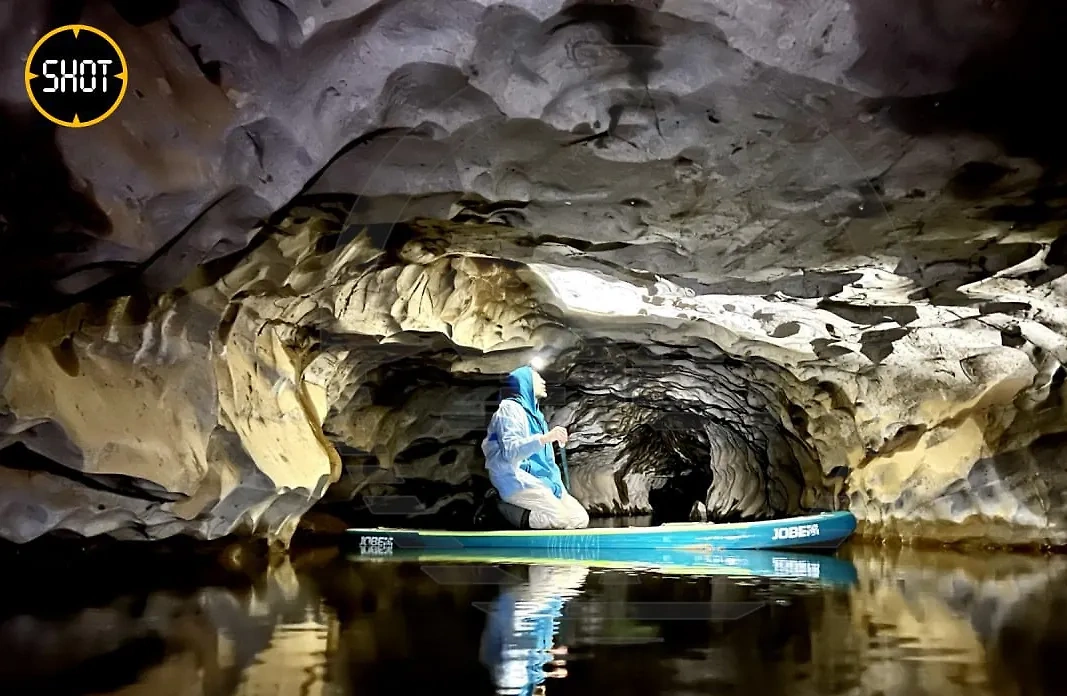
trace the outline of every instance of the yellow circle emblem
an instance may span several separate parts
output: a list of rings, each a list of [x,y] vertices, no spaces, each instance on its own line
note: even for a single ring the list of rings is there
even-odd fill
[[[97,28],[81,24],[61,26],[49,32],[36,42],[27,59],[25,69],[25,87],[30,100],[39,113],[55,124],[66,127],[81,128],[95,125],[110,116],[118,107],[126,92],[128,80],[126,59],[118,45],[111,37]]]

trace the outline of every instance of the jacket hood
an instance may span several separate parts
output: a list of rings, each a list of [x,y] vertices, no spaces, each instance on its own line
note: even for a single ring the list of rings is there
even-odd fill
[[[506,380],[506,391],[510,398],[517,399],[526,410],[532,413],[538,412],[538,408],[534,390],[533,369],[528,366],[523,366],[509,373]]]
[[[546,433],[548,429],[547,422],[537,403],[534,388],[534,370],[528,366],[523,366],[511,372],[507,377],[503,392],[505,396],[518,402],[528,414],[532,433]],[[550,452],[552,447],[548,446]]]

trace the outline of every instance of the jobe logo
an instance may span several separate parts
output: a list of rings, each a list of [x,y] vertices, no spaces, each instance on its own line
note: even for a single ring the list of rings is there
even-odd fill
[[[818,536],[820,532],[818,523],[817,524],[801,525],[786,527],[779,527],[774,529],[773,538],[775,540],[792,539]]]
[[[124,97],[128,83],[126,59],[115,41],[101,30],[85,25],[67,25],[50,31],[35,44],[28,57],[25,68],[25,85],[30,101],[44,117],[60,126],[75,128],[87,127],[101,122],[115,111]]]
[[[821,569],[819,563],[812,563],[807,561],[781,558],[776,557],[772,561],[776,573],[783,575],[812,578],[819,578]]]
[[[388,536],[364,536],[360,538],[360,550],[361,554],[377,555],[387,555],[391,553],[393,549],[393,539]]]

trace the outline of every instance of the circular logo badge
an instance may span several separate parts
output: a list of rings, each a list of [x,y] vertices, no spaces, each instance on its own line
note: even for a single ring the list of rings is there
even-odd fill
[[[127,65],[124,55],[114,40],[99,29],[85,25],[68,25],[51,30],[35,44],[26,62],[25,77],[26,90],[33,105],[44,117],[61,126],[79,128],[97,124],[112,114],[124,98],[127,86]]]

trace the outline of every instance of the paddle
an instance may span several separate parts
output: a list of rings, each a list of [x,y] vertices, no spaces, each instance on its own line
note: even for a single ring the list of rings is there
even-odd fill
[[[569,489],[569,474],[567,462],[566,448],[562,445],[558,445],[560,456],[560,462],[562,477],[565,488]]]

